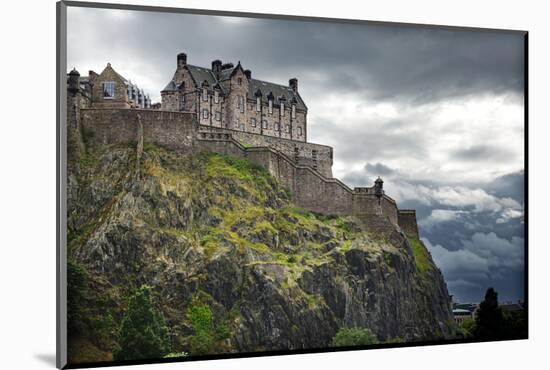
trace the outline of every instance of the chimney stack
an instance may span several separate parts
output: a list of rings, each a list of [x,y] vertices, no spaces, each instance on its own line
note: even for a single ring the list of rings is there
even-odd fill
[[[297,92],[298,88],[298,80],[297,78],[293,78],[289,80],[289,87],[295,92]]]
[[[213,67],[211,68],[216,77],[217,78],[218,78],[222,68],[222,61],[217,59],[217,60],[212,61],[211,66]]]
[[[251,78],[251,70],[247,69],[248,70],[244,70],[244,73],[248,80],[252,79]]]
[[[178,69],[184,67],[187,63],[187,56],[186,54],[182,52],[177,55],[177,67]]]

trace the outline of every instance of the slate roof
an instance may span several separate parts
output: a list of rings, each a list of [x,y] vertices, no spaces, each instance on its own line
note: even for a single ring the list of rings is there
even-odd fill
[[[274,105],[279,105],[279,97],[286,98],[286,104],[289,108],[295,98],[296,100],[296,108],[300,110],[307,110],[307,107],[299,94],[294,92],[290,87],[260,80],[250,78],[249,83],[248,99],[256,101],[256,93],[259,89],[262,94],[262,102],[266,104],[268,103],[267,97],[271,91],[274,97]],[[209,86],[209,90],[212,90],[217,83],[223,93],[228,93],[221,82],[228,80],[236,68],[243,68],[239,65],[225,69],[220,72],[219,80],[217,80],[215,75],[211,69],[188,64],[186,66],[198,87],[201,87],[202,83],[206,80]],[[172,79],[162,91],[174,91],[178,88]]]
[[[164,88],[161,92],[168,91],[177,91],[177,89],[176,84],[174,80],[171,80]]]
[[[255,100],[256,98],[255,94],[259,89],[262,93],[262,101],[266,103],[268,102],[267,96],[271,91],[275,99],[273,103],[278,104],[279,102],[279,97],[285,97],[287,106],[291,105],[293,98],[297,99],[296,100],[296,109],[307,110],[307,108],[305,104],[298,93],[295,93],[290,87],[276,84],[269,82],[254,79],[250,79],[249,84],[249,89],[248,98]]]

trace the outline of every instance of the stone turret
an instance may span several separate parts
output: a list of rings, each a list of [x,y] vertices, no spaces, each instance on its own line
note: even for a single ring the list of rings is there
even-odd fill
[[[75,93],[79,90],[80,86],[80,75],[78,71],[74,68],[73,69],[69,74],[68,85],[68,89],[71,93]]]
[[[384,194],[383,187],[383,181],[379,176],[375,181],[374,190],[375,188],[375,195],[380,198]]]

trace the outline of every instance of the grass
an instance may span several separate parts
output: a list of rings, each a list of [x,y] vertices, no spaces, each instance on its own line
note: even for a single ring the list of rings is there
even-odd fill
[[[418,239],[414,238],[407,238],[410,244],[414,255],[416,266],[418,270],[422,275],[432,268],[431,258],[428,251],[424,245]]]

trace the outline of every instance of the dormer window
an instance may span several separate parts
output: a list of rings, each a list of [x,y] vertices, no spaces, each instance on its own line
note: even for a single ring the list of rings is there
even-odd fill
[[[270,99],[268,103],[268,113],[271,114],[273,113],[273,101]]]
[[[261,111],[261,99],[262,98],[258,97],[256,99],[256,111],[259,112]]]
[[[115,82],[111,81],[105,81],[107,82],[103,82],[103,98],[106,99],[114,99],[115,97]]]
[[[208,101],[208,93],[207,88],[203,88],[202,93],[202,100],[204,101]]]
[[[281,101],[280,106],[280,114],[283,118],[285,115],[285,110],[284,103],[285,102]]]
[[[294,103],[291,108],[291,116],[293,119],[296,118],[296,106]]]
[[[214,93],[214,101],[217,105],[219,102],[219,93],[220,92],[216,91]]]
[[[242,78],[238,78],[237,81],[239,86],[243,85],[242,84]]]

